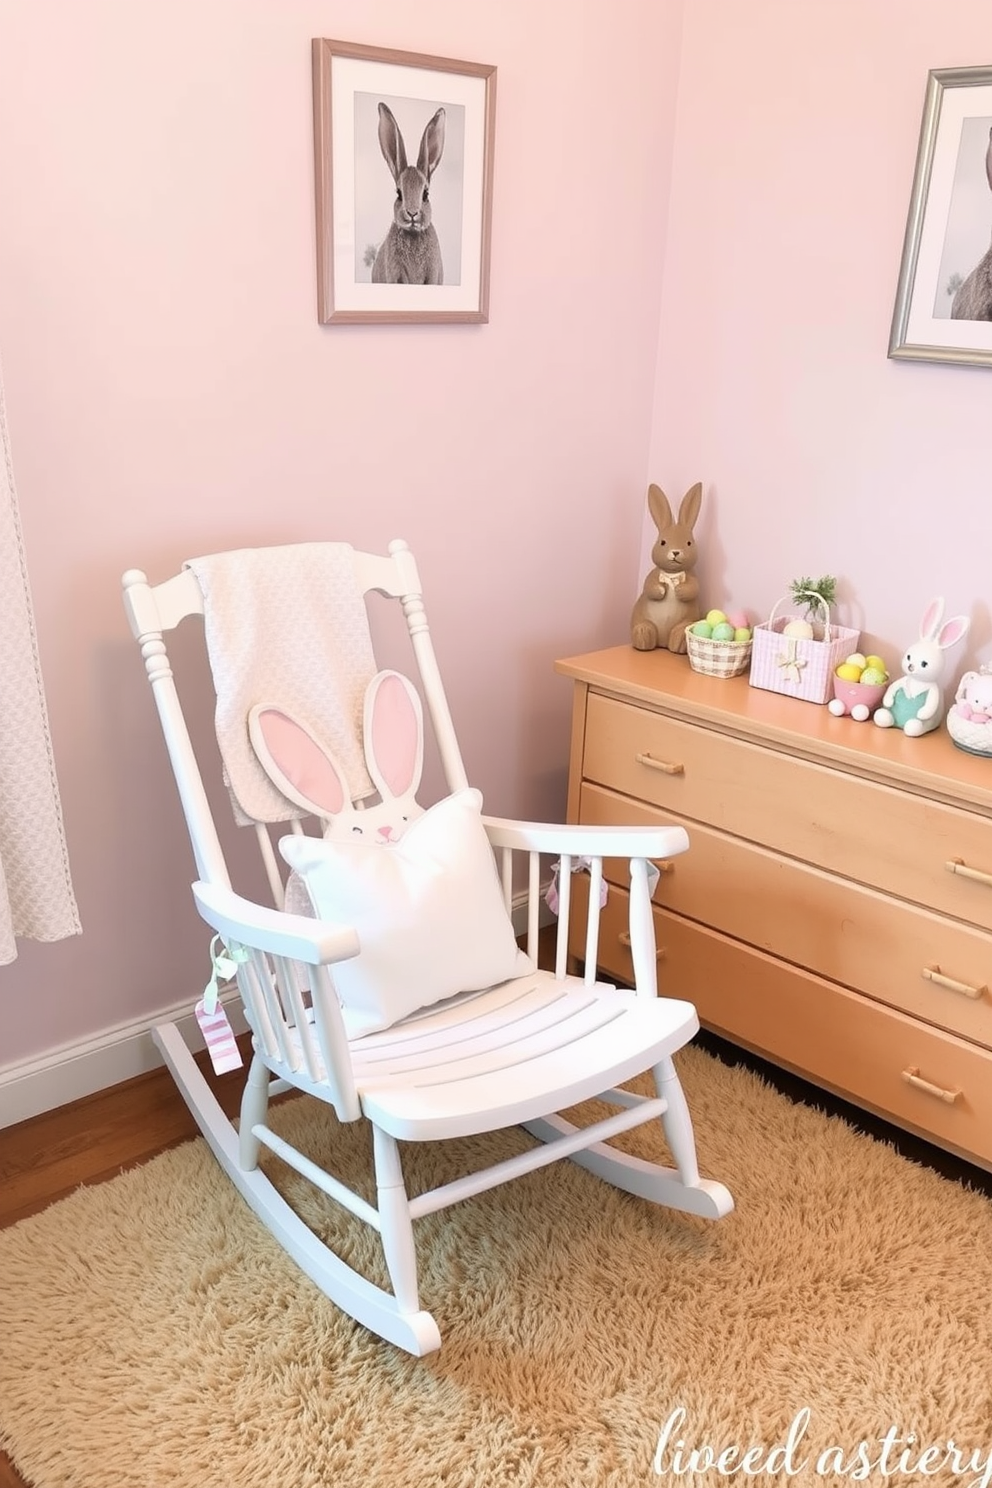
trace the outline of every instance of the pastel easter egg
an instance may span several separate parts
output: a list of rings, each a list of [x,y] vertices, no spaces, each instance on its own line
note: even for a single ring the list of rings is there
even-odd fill
[[[713,628],[710,622],[706,620],[702,620],[693,624],[691,628],[692,633],[702,638],[711,638],[712,634]]]
[[[715,608],[709,611],[706,616],[706,620],[712,627],[726,622],[727,617],[722,610]]]
[[[712,639],[719,641],[731,641],[734,637],[734,627],[727,621],[723,621],[713,626],[712,633]]]
[[[727,613],[726,619],[737,629],[750,629],[750,620],[746,611],[739,609]]]
[[[752,634],[750,628],[747,625],[735,627],[733,639],[737,642],[743,643],[752,640]]]

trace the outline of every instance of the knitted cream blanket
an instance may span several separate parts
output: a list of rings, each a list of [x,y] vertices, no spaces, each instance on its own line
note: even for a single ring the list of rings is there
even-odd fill
[[[188,560],[203,594],[206,643],[217,697],[215,720],[217,737],[237,821],[282,822],[305,814],[280,794],[263,770],[251,745],[246,722],[254,704],[267,704],[290,713],[333,751],[356,800],[375,790],[363,760],[362,723],[365,688],[376,670],[364,598],[355,575],[352,547],[337,543],[306,543],[234,551]]]

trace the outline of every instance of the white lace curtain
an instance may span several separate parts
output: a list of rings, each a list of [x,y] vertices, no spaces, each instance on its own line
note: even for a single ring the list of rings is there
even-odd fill
[[[81,927],[72,888],[15,491],[2,385],[0,374],[0,964],[10,963],[17,955],[16,937],[50,941],[79,933]]]

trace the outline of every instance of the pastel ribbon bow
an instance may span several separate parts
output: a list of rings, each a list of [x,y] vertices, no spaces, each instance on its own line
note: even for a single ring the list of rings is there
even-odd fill
[[[545,901],[552,913],[558,915],[560,905],[559,896],[559,879],[562,861],[558,860],[552,866],[552,876],[545,894]],[[571,869],[573,873],[591,871],[592,861],[587,855],[574,858]],[[655,864],[648,862],[647,873],[649,892],[653,893],[660,877],[660,871]],[[604,878],[600,886],[600,909],[606,906],[610,887]]]
[[[249,952],[245,947],[233,942],[226,946],[220,935],[215,935],[210,944],[212,975],[203,993],[202,1004],[204,1012],[209,1016],[216,1011],[219,995],[220,984],[229,981],[235,977],[238,966],[247,962],[249,958]]]
[[[776,659],[776,663],[786,674],[791,669],[794,674],[791,678],[786,677],[786,680],[791,680],[798,684],[801,680],[801,672],[807,663],[806,659],[798,656],[798,642],[796,638],[787,638],[786,645],[786,650],[779,653]]]

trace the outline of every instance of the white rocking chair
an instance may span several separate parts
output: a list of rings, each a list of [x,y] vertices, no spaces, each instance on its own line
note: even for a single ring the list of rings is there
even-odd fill
[[[699,1029],[692,1004],[657,996],[650,860],[670,858],[689,847],[682,828],[561,827],[482,818],[501,915],[512,912],[515,857],[526,865],[526,949],[534,964],[501,982],[423,1007],[380,1031],[354,1033],[342,979],[363,965],[363,936],[339,914],[333,920],[286,912],[284,878],[265,824],[257,832],[276,907],[264,907],[234,893],[177,693],[163,636],[189,615],[210,616],[198,576],[188,568],[153,588],[137,569],[123,577],[125,607],[155,696],[193,847],[198,879],[192,888],[199,915],[241,959],[236,976],[254,1051],[242,1102],[240,1131],[227,1119],[175,1023],[157,1026],[155,1040],[217,1159],[256,1214],[321,1290],[354,1319],[415,1356],[440,1347],[440,1330],[419,1299],[413,1221],[560,1158],[569,1157],[599,1177],[645,1200],[700,1216],[720,1218],[734,1207],[726,1187],[699,1176],[691,1121],[672,1057]],[[346,550],[362,597],[372,591],[401,601],[448,789],[464,793],[468,784],[432,648],[414,558],[403,542],[393,542],[387,558]],[[371,1123],[378,1202],[375,1207],[278,1135],[265,1123],[269,1097],[292,1088],[329,1103],[340,1121]],[[258,1165],[262,1144],[379,1233],[393,1291],[375,1286],[329,1249],[297,1215]],[[397,1144],[465,1137],[519,1124],[539,1140],[520,1155],[408,1199]],[[630,859],[630,935],[636,989],[617,989],[595,981],[603,857]],[[579,859],[591,861],[583,978],[567,975],[571,871]],[[543,893],[542,854],[560,860],[555,970],[535,970]],[[659,1119],[675,1166],[651,1164],[608,1145],[621,1131]],[[582,1129],[557,1113],[597,1095],[617,1112]],[[305,832],[291,805],[288,854],[320,854],[322,838]],[[647,1070],[653,1073],[656,1095],[638,1095],[620,1086]],[[311,798],[292,778],[282,781],[294,805]],[[450,936],[436,941],[437,968],[443,968]],[[252,735],[264,757],[265,744],[254,717]],[[396,847],[373,848],[384,864]],[[329,812],[319,812],[318,831],[328,830]]]

